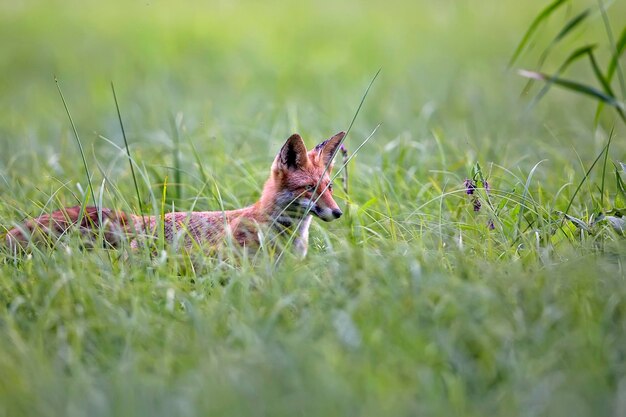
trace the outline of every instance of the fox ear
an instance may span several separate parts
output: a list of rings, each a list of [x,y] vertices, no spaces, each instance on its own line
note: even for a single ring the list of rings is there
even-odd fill
[[[287,169],[295,169],[302,168],[307,162],[307,149],[300,135],[296,134],[292,134],[286,141],[278,155],[276,163],[278,168]]]
[[[331,164],[334,157],[340,144],[346,133],[342,131],[333,136],[329,139],[320,143],[316,146],[312,152],[316,152],[319,158],[319,162],[324,166]]]

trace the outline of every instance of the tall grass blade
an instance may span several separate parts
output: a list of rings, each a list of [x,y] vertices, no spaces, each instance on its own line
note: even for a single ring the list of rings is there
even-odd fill
[[[549,82],[574,92],[590,96],[615,108],[623,115],[624,105],[614,97],[603,92],[593,87],[574,81],[561,78],[556,76],[551,76],[540,72],[525,70],[519,70],[518,74],[524,77],[542,81]]]
[[[626,99],[626,89],[622,80],[621,73],[622,75],[621,69],[619,66],[619,60],[621,56],[624,52],[626,48],[626,27],[625,25],[616,45],[609,64],[606,76],[606,81],[610,84],[617,69],[619,69],[618,74],[620,74],[620,85],[622,93],[622,99]],[[598,105],[595,116],[596,125],[600,115],[605,104],[601,102]]]
[[[175,199],[179,201],[182,199],[182,186],[180,152],[180,141],[179,126],[175,117],[171,113],[169,118],[174,141],[173,157],[174,169],[174,181]]]
[[[164,251],[166,242],[165,239],[165,210],[167,191],[167,187],[168,177],[166,176],[163,182],[161,200],[160,211],[159,209],[160,218],[158,242],[158,247],[160,251]],[[172,210],[174,212],[174,206]],[[175,222],[172,223],[175,224]]]
[[[344,167],[342,181],[344,193],[347,195],[349,194],[349,177],[347,165],[349,154],[345,146],[341,146],[340,150],[342,154],[342,162]]]
[[[315,187],[313,192],[316,193],[323,177],[329,169],[335,156],[340,150],[349,134],[357,117],[372,86],[375,81],[383,68],[379,68],[371,80],[366,89],[363,95],[352,119],[349,125],[343,138],[340,140],[339,144],[329,159],[329,161],[326,165],[322,175],[318,181]],[[341,168],[337,170],[337,173],[341,172],[342,168],[348,166],[344,164]]]
[[[590,9],[587,9],[582,12],[567,22],[563,28],[559,32],[555,38],[552,43],[556,43],[563,39],[569,33],[581,23],[589,16],[591,11]]]
[[[591,51],[598,46],[594,44],[589,44],[591,45],[586,45],[577,49],[569,55],[565,61],[561,64],[555,73],[556,76],[560,76],[571,64],[584,57]],[[530,107],[534,106],[549,90],[553,83],[548,80],[533,100],[533,102]]]
[[[366,89],[357,108],[353,117],[349,125],[345,135],[340,142],[337,148],[330,159],[332,161],[337,152],[341,149],[341,147],[347,138],[352,128],[368,94],[372,86],[379,75],[382,69],[380,67],[371,80]],[[325,171],[330,167],[330,162],[326,167]]]
[[[604,198],[605,182],[606,168],[610,146],[614,133],[614,125],[611,130],[608,138],[605,152],[604,157],[602,175],[601,181],[600,198],[600,204],[603,209],[604,207]]]
[[[513,54],[508,64],[508,68],[512,67],[519,57],[519,56],[526,46],[530,40],[530,39],[542,22],[549,18],[549,16],[561,6],[568,2],[568,0],[555,0],[538,14],[533,21],[524,35]]]
[[[192,149],[192,153],[198,165],[198,169],[202,179],[205,184],[208,182],[208,177],[204,169],[199,153],[192,140],[189,140],[189,144],[190,144]]]
[[[76,140],[79,148],[83,164],[87,179],[87,182],[90,189],[92,199],[95,205],[96,200],[94,191],[91,180],[91,175],[86,159],[83,147],[76,127],[70,112],[63,94],[57,76],[54,79],[69,120]]]
[[[131,175],[133,179],[134,186],[136,193],[141,219],[142,217],[143,228],[144,232],[148,232],[145,215],[137,181],[134,169],[131,155],[124,126],[122,119],[116,94],[113,82],[111,82],[111,87],[116,109],[117,114],[125,146],[127,156],[131,171]],[[148,250],[151,259],[152,257],[151,250]]]
[[[93,204],[97,203],[95,196],[94,190],[91,179],[91,175],[86,159],[83,147],[76,127],[72,117],[61,89],[60,84],[57,77],[55,75],[54,79],[63,104],[69,120],[76,140],[79,148],[83,164],[87,179],[87,181],[90,192],[92,198]],[[79,219],[82,219],[87,202],[85,198],[81,205],[81,209],[79,215]],[[98,213],[99,223],[102,224],[102,216],[101,209],[99,206],[97,210]]]
[[[525,203],[528,193],[529,195],[529,190],[532,179],[539,165],[546,161],[545,159],[536,163],[530,171],[526,181],[522,195],[521,201]],[[513,242],[517,241],[517,237],[518,237],[521,226],[524,216],[524,210],[526,206],[524,203],[520,204],[520,208],[518,216],[516,228],[515,227],[513,238]]]
[[[570,20],[566,24],[551,42],[548,46],[543,52],[540,57],[537,66],[537,71],[540,71],[548,57],[554,46],[585,19],[590,13],[590,9],[587,9],[581,13]],[[523,90],[523,94],[528,93],[534,82],[534,79],[530,79],[526,85]]]
[[[578,185],[575,191],[570,199],[566,208],[563,212],[564,216],[562,222],[565,218],[565,215],[567,215],[572,205],[575,198],[580,190],[582,186],[589,176],[591,172],[599,160],[604,154],[609,146],[611,137],[610,136],[608,142],[603,148],[589,168],[586,172],[583,178]]]
[[[606,94],[612,97],[616,97],[610,85],[607,81],[602,72],[592,51],[591,50],[588,54],[591,65],[595,76],[602,86]]]
[[[626,25],[622,30],[620,37],[614,49],[608,69],[607,74],[607,80],[610,82],[613,76],[617,69],[620,69],[617,74],[621,74],[621,70],[619,62],[619,59],[626,49]],[[620,82],[622,90],[623,98],[626,98],[626,87],[624,86],[624,82],[623,80]]]
[[[616,180],[616,183],[618,194],[621,199],[623,205],[626,200],[626,188],[621,177],[618,166],[614,163],[613,162],[614,168],[614,172]],[[620,209],[625,207],[623,206],[618,206],[617,201],[616,201],[614,205],[616,206],[614,207]]]
[[[619,52],[618,46],[615,42],[612,30],[608,16],[602,0],[598,0],[603,21],[607,36],[612,52],[612,58],[611,62],[613,62],[613,58],[615,58],[615,64],[617,72],[623,99],[626,99],[626,84],[621,68],[619,60],[620,53]],[[623,38],[624,34],[623,32],[620,38]]]

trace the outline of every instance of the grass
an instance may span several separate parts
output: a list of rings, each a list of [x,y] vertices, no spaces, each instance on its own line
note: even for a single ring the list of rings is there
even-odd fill
[[[605,109],[594,128],[596,104],[569,92],[553,89],[529,111],[527,99],[518,97],[527,82],[505,67],[528,26],[546,2],[345,2],[216,3],[32,1],[27,4],[0,3],[0,92],[0,227],[10,227],[26,217],[95,199],[107,207],[158,214],[168,209],[229,209],[250,204],[257,198],[273,157],[290,133],[300,132],[309,146],[346,129],[373,74],[382,67],[346,142],[352,151],[381,123],[379,130],[350,163],[349,196],[334,187],[345,216],[333,223],[313,222],[309,254],[302,262],[287,252],[277,268],[271,253],[249,259],[189,258],[165,246],[153,260],[141,252],[84,250],[78,237],[69,235],[55,251],[43,248],[18,258],[0,249],[0,416],[217,415],[510,415],[553,416],[620,415],[626,414],[626,296],[624,239],[607,224],[597,224],[589,234],[558,214],[563,211],[587,225],[593,213],[623,206],[610,165],[605,179],[600,164],[625,161],[625,130],[614,112]],[[602,19],[588,20],[585,33],[565,36],[542,64],[542,73],[555,74],[569,51],[588,43],[607,44]],[[520,67],[533,67],[533,57],[577,14],[573,9],[568,16],[554,16],[534,33],[535,41],[518,59]],[[80,138],[93,189],[88,186],[85,167],[53,77],[57,75]],[[137,180],[135,185],[110,86],[114,83]],[[615,1],[606,17],[618,31],[624,4]],[[590,68],[574,64],[568,69],[573,79],[593,78]],[[476,182],[475,194],[466,195],[465,178]],[[599,48],[594,53],[604,63],[612,51]]]

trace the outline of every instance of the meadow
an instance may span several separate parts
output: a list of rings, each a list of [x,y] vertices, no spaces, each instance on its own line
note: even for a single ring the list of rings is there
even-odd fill
[[[541,70],[551,74],[575,47],[595,42],[600,63],[612,56],[597,1],[573,1],[541,26],[512,68],[506,68],[518,43],[546,1],[329,1],[109,1],[2,1],[0,8],[0,235],[27,217],[92,200],[80,151],[57,88],[57,78],[82,144],[97,204],[138,213],[140,209],[111,90],[113,81],[137,177],[143,211],[232,209],[253,203],[258,196],[273,159],[287,136],[298,131],[309,147],[348,127],[374,74],[380,69],[345,143],[351,153],[372,135],[348,164],[348,193],[337,176],[334,195],[346,215],[332,224],[314,220],[308,257],[301,261],[287,252],[279,262],[268,252],[244,259],[208,256],[194,261],[164,245],[152,260],[145,252],[86,249],[76,235],[54,248],[33,248],[21,256],[0,247],[0,416],[252,416],[378,416],[383,415],[626,416],[626,250],[623,238],[607,221],[591,225],[599,212],[614,213],[624,208],[619,162],[626,161],[626,126],[608,105],[595,121],[596,100],[554,87],[534,107],[529,105],[542,84],[521,95],[527,82],[515,69],[536,69],[539,57],[565,23],[584,7],[593,8],[588,20],[553,47]],[[626,11],[624,0],[611,3],[607,16],[618,38]],[[593,83],[593,73],[587,64],[575,63],[566,77]],[[609,151],[591,168],[611,137]]]

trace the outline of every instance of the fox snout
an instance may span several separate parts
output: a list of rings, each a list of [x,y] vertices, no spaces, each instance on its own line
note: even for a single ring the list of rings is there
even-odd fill
[[[341,217],[343,214],[342,210],[337,207],[332,209],[330,208],[322,208],[315,206],[312,211],[316,216],[325,221],[328,222],[335,220]]]

